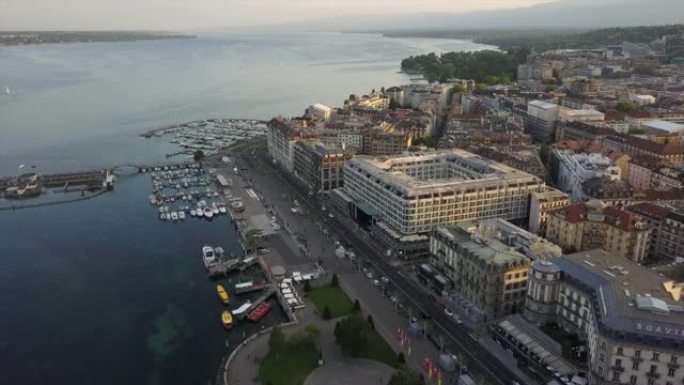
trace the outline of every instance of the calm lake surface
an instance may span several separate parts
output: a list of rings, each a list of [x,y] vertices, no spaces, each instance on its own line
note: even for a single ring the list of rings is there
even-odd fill
[[[0,370],[5,384],[67,383],[72,384],[206,384],[213,379],[220,359],[247,334],[254,332],[259,326],[239,326],[228,334],[220,327],[220,307],[215,294],[215,283],[206,278],[199,251],[204,244],[222,245],[227,252],[239,252],[236,233],[226,216],[210,221],[192,220],[177,224],[162,223],[146,200],[152,189],[148,175],[126,174],[118,180],[114,191],[94,199],[70,204],[0,212]],[[43,172],[81,170],[160,160],[172,149],[165,138],[144,139],[138,135],[146,129],[194,120],[219,117],[269,119],[276,114],[300,115],[306,106],[318,102],[338,106],[351,93],[361,94],[376,88],[406,83],[410,80],[398,71],[401,58],[422,53],[484,49],[489,47],[462,41],[431,39],[391,39],[369,34],[300,33],[296,34],[215,36],[186,40],[125,43],[79,44],[0,48],[0,90],[10,88],[10,94],[0,93],[0,175],[16,175],[21,164]],[[263,323],[276,323],[283,315],[273,311]]]

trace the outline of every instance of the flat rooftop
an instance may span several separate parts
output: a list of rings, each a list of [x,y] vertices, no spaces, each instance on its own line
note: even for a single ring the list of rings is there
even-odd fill
[[[528,257],[508,246],[494,239],[477,235],[473,235],[468,232],[469,222],[464,222],[462,226],[446,226],[437,228],[435,231],[461,247],[470,251],[477,259],[486,264],[501,267],[523,263],[530,262]]]
[[[377,183],[383,184],[391,189],[407,192],[414,189],[460,189],[469,185],[477,184],[481,186],[490,185],[495,186],[508,182],[514,184],[531,184],[542,183],[538,177],[500,163],[485,159],[473,153],[458,149],[452,149],[429,152],[404,153],[400,155],[375,157],[362,155],[354,157],[346,166],[360,170]]]
[[[619,332],[673,339],[684,344],[684,309],[682,305],[681,291],[672,280],[624,258],[615,256],[602,250],[592,250],[563,256],[552,261],[561,268],[564,274],[595,291],[594,305],[602,323]],[[674,285],[673,290],[666,289]]]

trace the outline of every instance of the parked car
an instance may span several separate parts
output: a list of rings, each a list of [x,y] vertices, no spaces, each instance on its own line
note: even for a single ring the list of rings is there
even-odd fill
[[[379,284],[381,284],[379,280],[377,280],[377,279],[373,281],[373,285],[377,287],[381,285]]]
[[[387,276],[383,276],[381,279],[383,283],[387,284],[388,282],[389,284],[389,278]]]

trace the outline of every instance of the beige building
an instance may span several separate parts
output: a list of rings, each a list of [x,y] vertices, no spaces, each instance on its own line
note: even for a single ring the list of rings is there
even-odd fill
[[[591,201],[585,204],[577,204],[569,206],[554,212],[549,216],[546,234],[547,239],[557,244],[565,250],[578,251],[600,248],[619,256],[639,262],[649,255],[650,227],[637,215],[612,206],[607,206],[599,201]]]
[[[453,281],[453,290],[481,311],[486,320],[497,319],[523,310],[527,287],[527,278],[531,260],[524,255],[493,239],[470,233],[460,226],[437,227],[430,235],[430,252],[432,264]]]
[[[570,200],[568,195],[563,192],[547,186],[543,192],[533,192],[531,195],[529,223],[528,226],[530,232],[537,234],[545,234],[548,220],[549,213],[570,205]]]
[[[678,385],[684,383],[684,316],[681,285],[637,264],[602,250],[591,250],[564,256],[551,262],[536,262],[531,268],[524,316],[536,324],[555,323],[567,332],[576,334],[587,343],[591,384],[606,385],[628,384],[633,385]]]

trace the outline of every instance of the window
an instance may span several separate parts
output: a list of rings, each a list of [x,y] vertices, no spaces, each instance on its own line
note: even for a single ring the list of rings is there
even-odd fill
[[[635,352],[634,356],[638,358],[639,357],[641,356],[641,351],[639,350],[635,350]]]
[[[655,385],[655,380],[653,378],[649,378],[648,381],[648,385]]]
[[[605,355],[604,353],[600,353],[599,356],[599,361],[601,362],[605,362]]]
[[[614,373],[613,371],[612,381],[618,382],[620,378],[620,372],[615,371]]]
[[[623,355],[623,349],[622,347],[618,347],[617,350],[617,355]]]
[[[668,377],[674,377],[675,373],[675,368],[669,368],[668,371]]]
[[[635,375],[631,375],[630,378],[630,385],[636,385],[637,381],[637,376]]]
[[[650,372],[651,373],[656,373],[657,369],[657,365],[651,365]]]
[[[676,355],[672,355],[671,358],[670,363],[675,364],[677,364],[678,358]]]
[[[633,361],[632,369],[634,370],[638,370],[639,368],[639,362],[637,361]]]
[[[607,344],[605,340],[601,340],[600,347],[601,349],[605,350],[607,346]]]
[[[658,361],[659,359],[659,353],[655,352],[653,354],[652,360],[654,361]]]

